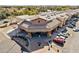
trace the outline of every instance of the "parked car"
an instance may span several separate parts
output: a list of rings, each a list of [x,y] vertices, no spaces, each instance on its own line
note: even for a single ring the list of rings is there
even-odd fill
[[[65,41],[66,37],[64,36],[60,36],[61,39],[62,37]]]
[[[60,33],[56,36],[58,36],[65,39],[69,37],[67,36],[71,35],[68,33]]]
[[[63,32],[67,32],[67,30],[65,27],[58,29],[61,31],[59,32],[65,33]]]
[[[75,21],[77,22],[79,20],[77,18],[73,18],[70,20]]]
[[[65,42],[66,41],[62,38],[54,38],[53,41],[60,44],[64,44]]]
[[[64,33],[64,37],[65,36],[67,37],[71,35],[68,33]]]
[[[75,19],[69,21],[68,20],[66,24],[68,25],[69,24],[75,25],[77,20],[73,20]]]
[[[72,28],[73,28],[77,25],[69,24],[68,24],[67,27]]]
[[[56,35],[59,36],[59,37],[64,35],[62,34],[64,33],[60,33]]]
[[[54,38],[53,41],[57,43],[64,44],[65,42],[64,38],[58,37]]]
[[[73,30],[74,32],[78,32],[79,30],[79,28],[74,28]]]
[[[69,24],[76,25],[76,23],[77,22],[73,21]]]

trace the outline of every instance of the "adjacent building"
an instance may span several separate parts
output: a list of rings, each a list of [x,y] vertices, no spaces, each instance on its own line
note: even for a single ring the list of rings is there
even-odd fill
[[[28,16],[28,15],[17,16],[17,18],[23,19],[23,21],[20,22],[18,26],[21,30],[23,30],[28,33],[29,36],[32,37],[32,35],[33,33],[44,33],[47,34],[48,36],[51,36],[51,35],[53,33],[54,30],[57,30],[57,28],[61,27],[66,24],[65,24],[67,20],[70,20],[71,17],[72,17],[72,15],[76,14],[76,12],[72,12],[72,11],[69,12],[69,11],[66,11],[66,12],[51,12],[51,11],[48,11],[48,12],[42,12],[37,15],[31,15],[31,16]],[[78,13],[78,12],[77,13]]]

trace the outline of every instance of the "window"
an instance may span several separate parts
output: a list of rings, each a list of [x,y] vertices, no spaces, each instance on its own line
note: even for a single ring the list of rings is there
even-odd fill
[[[40,23],[40,20],[37,22]]]

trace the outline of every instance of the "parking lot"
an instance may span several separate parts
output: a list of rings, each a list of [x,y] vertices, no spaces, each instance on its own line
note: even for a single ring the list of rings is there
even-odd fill
[[[44,45],[44,47],[40,48],[37,46],[37,41],[41,40],[41,39],[38,38],[35,39],[35,38],[32,38],[30,44],[33,44],[31,45],[31,48],[29,48],[33,50],[32,52],[40,52],[40,53],[45,53],[45,52],[57,52],[57,50],[59,50],[59,52],[75,52],[78,51],[78,45],[79,43],[78,42],[79,42],[79,40],[78,39],[79,37],[78,37],[78,34],[79,34],[78,32],[74,32],[72,28],[67,27],[67,29],[68,30],[67,33],[69,33],[70,34],[70,36],[68,36],[68,38],[66,38],[66,40],[65,40],[66,42],[64,43],[64,46],[61,47],[60,45],[54,43],[52,43],[53,46],[53,48],[50,48],[50,51],[48,51],[48,49],[49,47]],[[65,29],[66,26],[63,26],[64,27],[58,30],[56,33],[54,32],[54,34],[52,34],[52,39],[56,37],[58,33],[59,33],[64,30],[63,29]],[[76,23],[76,27],[79,27],[79,22]],[[43,38],[42,38],[42,42],[45,43],[43,42]],[[44,37],[44,40],[46,41]],[[75,48],[74,47],[75,46]],[[62,29],[62,30],[61,29]],[[77,42],[76,41],[77,41]],[[76,43],[75,42],[76,42]]]
[[[62,47],[57,44],[56,44],[54,42],[52,44],[54,46],[52,48],[50,48],[50,51],[48,51],[49,46],[46,45],[44,45],[44,47],[43,48],[40,48],[37,46],[37,41],[41,41],[42,40],[42,43],[45,43],[43,42],[43,39],[46,41],[45,38],[43,38],[40,40],[40,38],[37,38],[35,39],[35,38],[33,38],[31,39],[31,42],[30,42],[32,45],[30,46],[33,51],[32,52],[34,53],[35,51],[36,53],[47,53],[48,52],[48,53],[54,53],[54,52],[57,52],[57,50],[59,50],[59,52],[63,52],[63,53],[69,53],[69,52],[79,52],[79,48],[78,45],[79,45],[79,39],[78,38],[79,38],[79,32],[74,32],[73,29],[71,27],[73,27],[72,24],[71,27],[68,25],[67,29],[68,30],[67,33],[69,33],[70,34],[70,36],[68,36],[68,38],[66,38],[66,40],[65,40],[66,42],[64,43],[64,46]],[[14,28],[13,27],[16,27],[14,26],[12,27],[12,26],[6,27],[6,28],[0,29],[0,37],[2,38],[0,39],[0,52],[7,52],[7,53],[11,52],[12,53],[13,52],[14,53],[14,52],[17,52],[17,53],[21,52],[21,47],[16,42],[10,39],[10,37],[7,35],[8,32],[9,31],[13,30]],[[65,26],[63,26],[62,30],[61,29],[56,32],[54,32],[54,34],[52,34],[52,39],[55,38],[59,32],[59,33],[64,30],[63,29],[65,28]],[[79,21],[78,21],[75,26],[79,28]],[[74,22],[74,24],[76,23]],[[73,23],[72,23],[73,24]],[[70,27],[70,28],[69,27]],[[35,43],[36,42],[36,43]]]
[[[68,31],[71,35],[67,40],[62,50],[63,53],[70,53],[68,52],[73,53],[79,53],[79,32],[74,32],[72,28],[71,30],[69,27]],[[76,24],[76,27],[79,27],[79,20]]]

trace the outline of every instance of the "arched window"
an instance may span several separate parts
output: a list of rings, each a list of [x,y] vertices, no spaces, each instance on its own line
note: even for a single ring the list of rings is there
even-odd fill
[[[38,23],[40,23],[40,20],[38,20]]]

